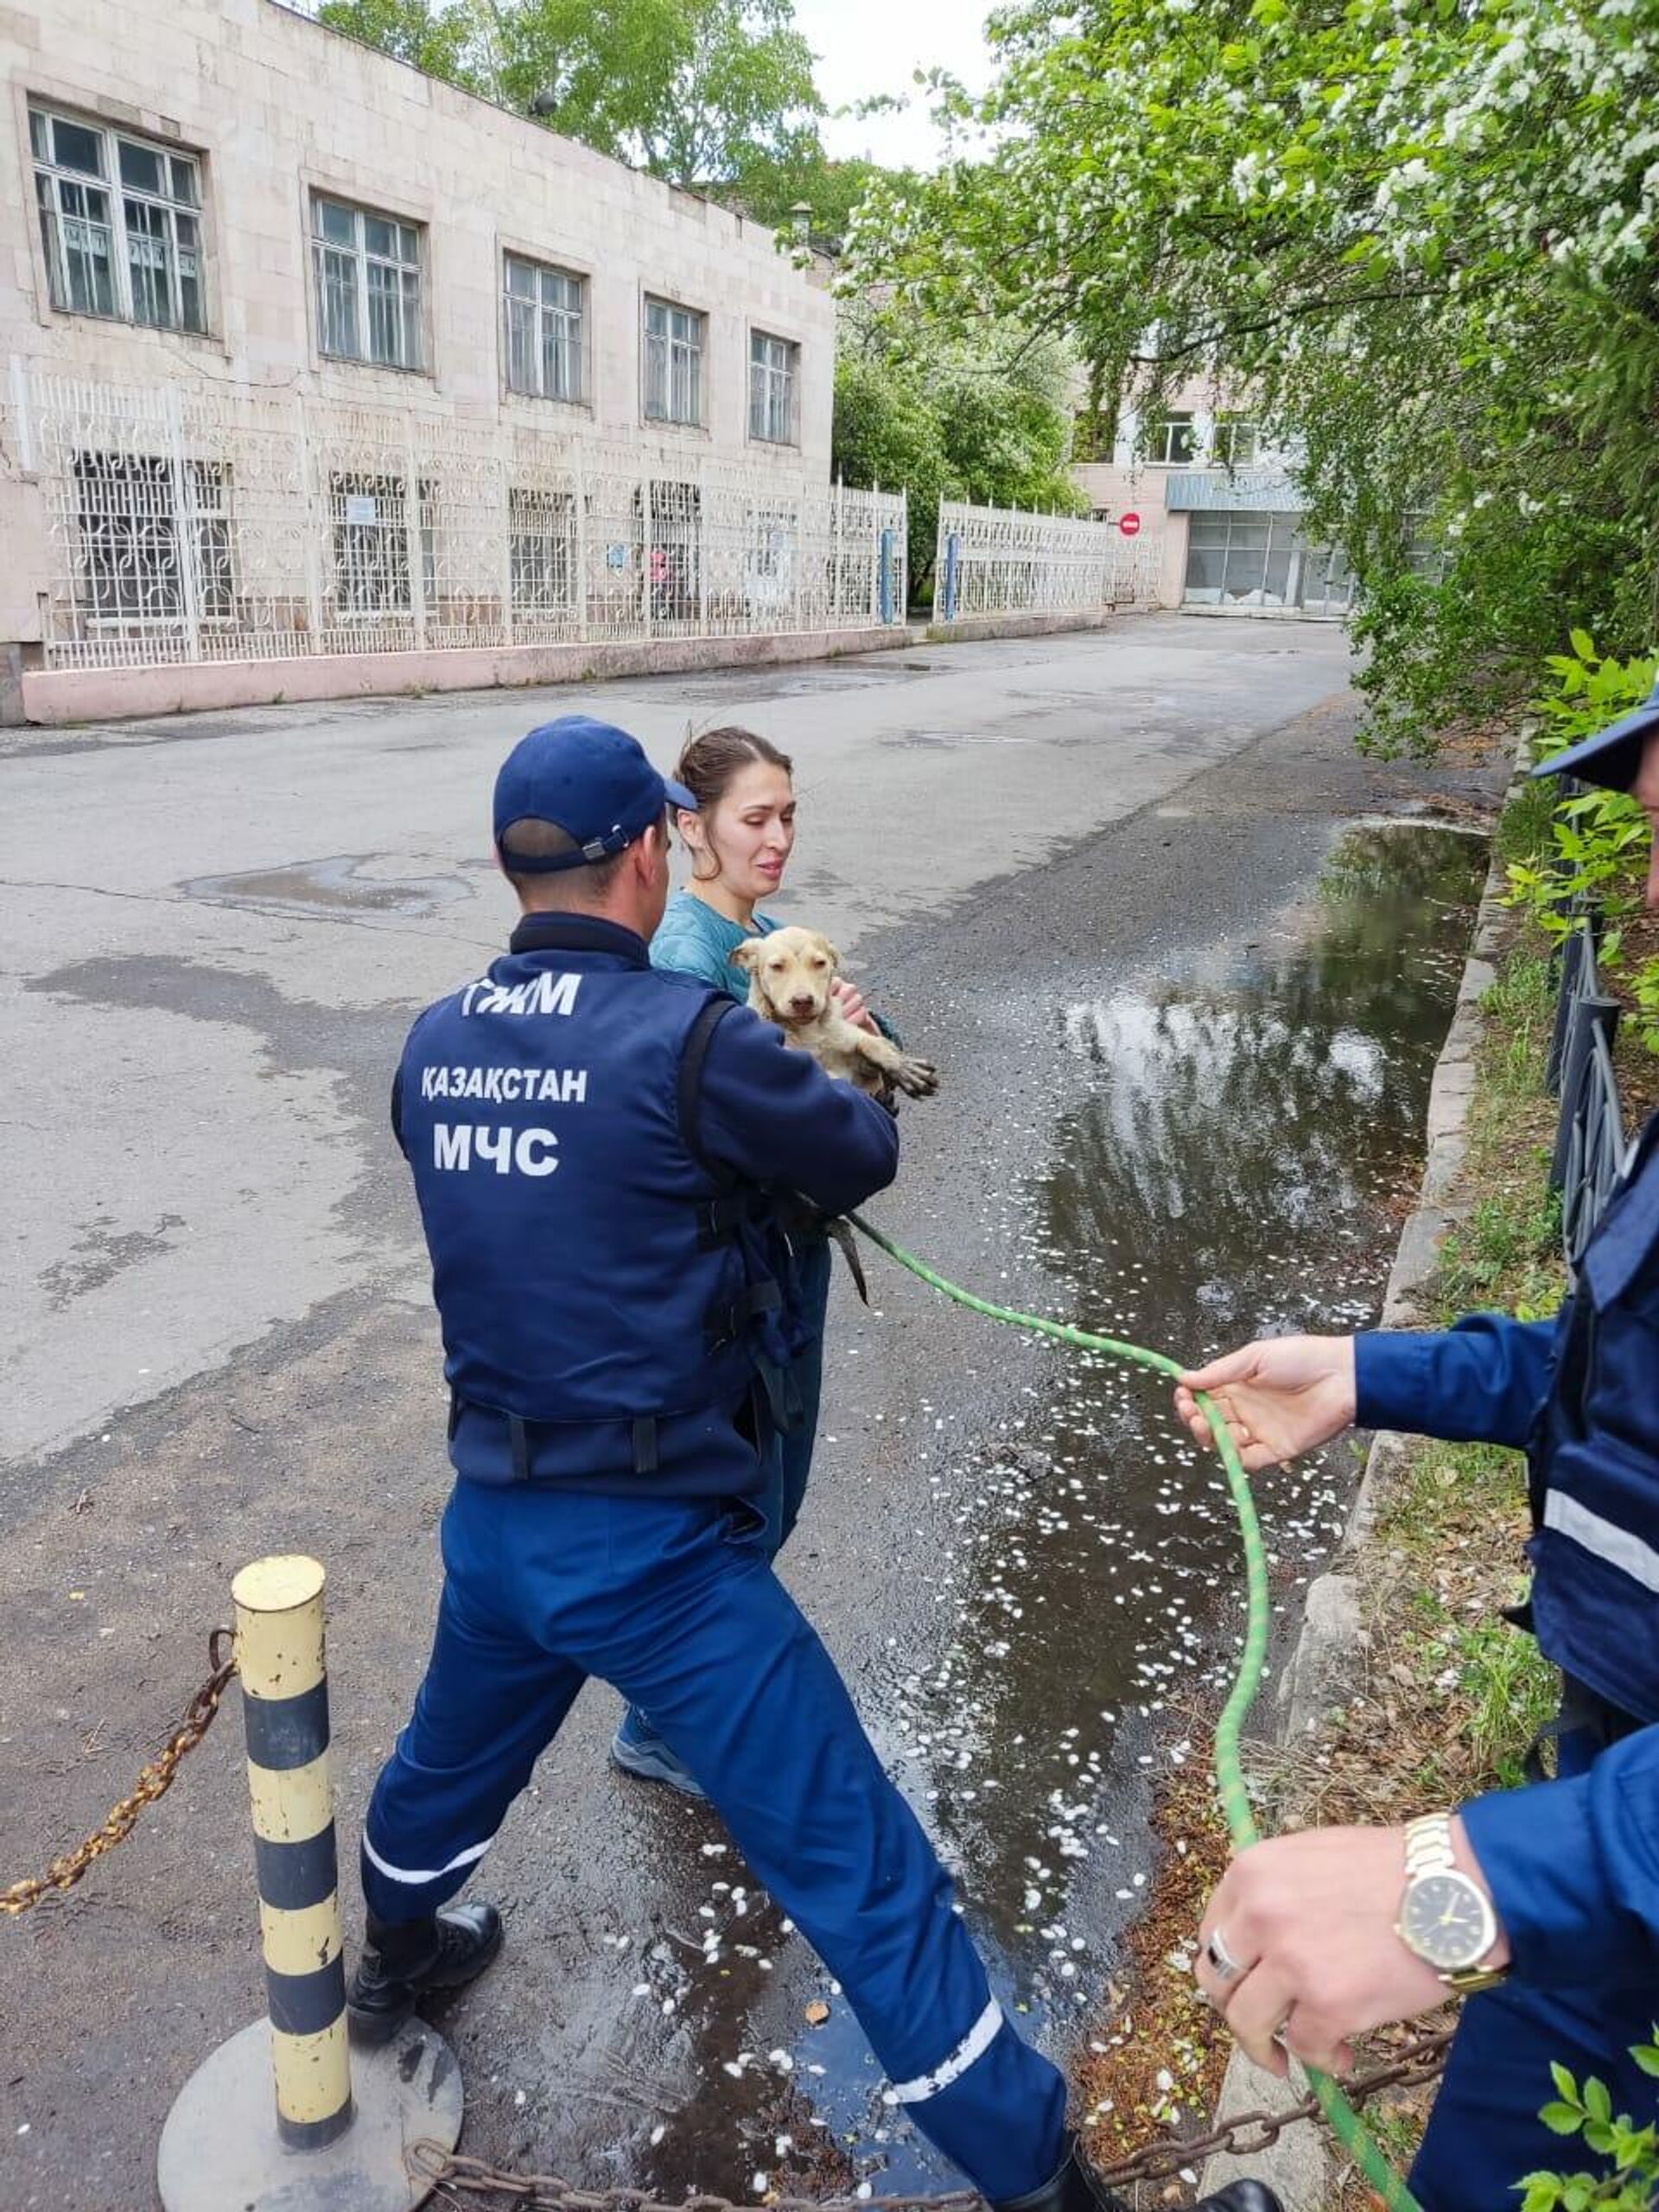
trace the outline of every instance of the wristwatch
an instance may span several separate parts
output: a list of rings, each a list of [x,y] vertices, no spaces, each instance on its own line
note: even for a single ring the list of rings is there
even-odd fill
[[[1405,1827],[1406,1881],[1395,1932],[1413,1953],[1432,1967],[1446,1988],[1465,1995],[1503,1980],[1508,1968],[1483,1969],[1478,1963],[1497,1941],[1497,1925],[1491,1902],[1478,1884],[1455,1865],[1450,1814],[1440,1813],[1414,1819]]]

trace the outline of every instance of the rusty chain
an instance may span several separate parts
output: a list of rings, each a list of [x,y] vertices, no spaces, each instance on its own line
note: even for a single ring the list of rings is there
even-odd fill
[[[1321,2116],[1318,2097],[1311,2091],[1294,2105],[1279,2112],[1261,2109],[1239,2114],[1197,2138],[1154,2143],[1115,2164],[1092,2168],[1107,2185],[1165,2179],[1216,2152],[1255,2158],[1271,2145],[1287,2126]],[[1394,2061],[1363,2074],[1335,2078],[1350,2105],[1358,2109],[1387,2089],[1421,2086],[1439,2075],[1455,2029],[1447,2027],[1408,2037]]]
[[[225,1690],[238,1668],[234,1654],[221,1659],[221,1647],[233,1643],[233,1631],[221,1627],[211,1630],[209,1641],[210,1676],[192,1696],[181,1721],[162,1750],[142,1769],[134,1789],[114,1806],[101,1826],[72,1851],[52,1860],[41,1876],[24,1878],[0,1892],[0,1914],[14,1917],[29,1910],[51,1894],[65,1892],[80,1880],[92,1862],[130,1836],[144,1807],[162,1797],[171,1785],[180,1763],[205,1737],[217,1713]]]
[[[716,2195],[700,2193],[668,2203],[640,2190],[578,2189],[556,2176],[512,2173],[475,2158],[456,2155],[428,2139],[410,2145],[405,2161],[411,2177],[426,2183],[442,2202],[461,2211],[486,2198],[529,2212],[866,2212],[866,2203],[849,2197],[817,2199],[776,2196],[760,2205],[739,2206]],[[869,2212],[984,2212],[984,2199],[969,2190],[942,2195],[884,2197]]]
[[[758,2212],[757,2207],[702,2193],[670,2205],[637,2190],[580,2190],[556,2175],[518,2173],[448,2151],[428,2139],[410,2146],[409,2170],[454,2212]],[[1255,2110],[1241,2114],[1201,2135],[1179,2139],[1165,2138],[1111,2164],[1090,2162],[1093,2176],[1108,2189],[1168,2179],[1217,2152],[1253,2158],[1267,2149],[1287,2127],[1319,2115],[1318,2099],[1311,2093],[1284,2111]],[[1454,2031],[1449,2027],[1409,2037],[1390,2063],[1339,2082],[1351,2105],[1361,2107],[1387,2089],[1421,2086],[1439,2073]],[[983,2200],[971,2191],[940,2195],[882,2197],[872,2212],[982,2212]],[[866,2201],[843,2197],[814,2199],[779,2196],[765,2200],[765,2212],[863,2212]]]

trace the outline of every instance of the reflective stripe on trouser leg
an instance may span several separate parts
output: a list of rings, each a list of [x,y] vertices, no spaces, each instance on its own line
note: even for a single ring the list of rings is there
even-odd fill
[[[1047,2182],[1062,2162],[1065,2088],[1060,2075],[995,2013],[984,1968],[951,1902],[950,1885],[914,1816],[879,1764],[828,1653],[766,1566],[764,1538],[739,1534],[709,1508],[690,1501],[588,1501],[612,1509],[605,1562],[613,1587],[606,1617],[590,1627],[591,1603],[575,1616],[575,1657],[641,1706],[707,1789],[759,1879],[797,1923],[840,1981],[887,2074],[906,2090],[908,2115],[991,2199],[1020,2196]],[[561,1572],[550,1545],[549,1580]]]
[[[323,1633],[323,1570],[308,1558],[280,1557],[257,1561],[238,1574],[232,1587],[237,1610],[237,1657],[243,1697],[278,2128],[284,2141],[295,2147],[321,2147],[346,2131],[353,2112],[328,1754],[329,1730]]]
[[[453,1573],[444,1585],[431,1658],[410,1718],[376,1784],[364,1826],[360,1865],[365,1902],[378,1919],[395,1923],[423,1918],[461,1887],[487,1850],[512,1802],[526,1783],[537,1758],[556,1732],[582,1682],[582,1670],[542,1649],[501,1618],[485,1618],[477,1599],[463,1599]],[[446,1516],[446,1557],[452,1551]]]

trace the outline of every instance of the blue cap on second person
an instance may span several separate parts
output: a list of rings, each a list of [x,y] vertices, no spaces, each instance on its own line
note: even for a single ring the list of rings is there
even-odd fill
[[[1659,732],[1659,680],[1643,703],[1594,734],[1535,765],[1531,772],[1535,777],[1569,773],[1589,784],[1614,790],[1630,791],[1640,770],[1643,753],[1647,741]]]
[[[687,788],[660,775],[634,738],[617,727],[582,715],[569,715],[533,728],[513,748],[498,774],[494,791],[493,830],[497,849],[516,874],[551,873],[604,861],[639,836],[669,805],[695,810],[698,802]],[[552,824],[574,839],[577,850],[556,855],[528,856],[511,853],[503,841],[512,824],[528,819]]]

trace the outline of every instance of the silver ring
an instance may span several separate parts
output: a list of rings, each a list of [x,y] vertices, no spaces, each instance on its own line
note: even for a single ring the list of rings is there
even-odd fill
[[[1218,1929],[1211,1931],[1205,1943],[1205,1955],[1211,1966],[1219,1979],[1225,1982],[1239,1977],[1244,1972],[1241,1963],[1232,1957]]]

